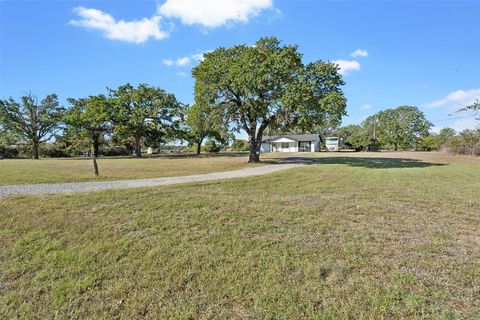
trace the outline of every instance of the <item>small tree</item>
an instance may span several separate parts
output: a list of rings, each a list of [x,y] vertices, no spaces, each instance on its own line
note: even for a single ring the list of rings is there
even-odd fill
[[[177,124],[179,120],[179,115],[180,105],[173,94],[166,93],[163,89],[141,84],[136,89],[128,83],[115,90],[110,89],[110,95],[113,106],[112,110],[113,112],[112,116],[115,126],[114,130],[116,135],[122,140],[128,137],[132,137],[134,141],[134,149],[136,157],[141,157],[141,150],[142,140],[153,127],[157,130],[164,130]]]
[[[31,145],[32,155],[32,159],[39,159],[39,145],[48,140],[53,136],[60,123],[61,115],[64,109],[59,106],[59,102],[56,94],[47,95],[39,104],[37,98],[30,93],[21,97],[21,103],[17,103],[12,97],[6,100],[0,100],[0,123],[5,130],[15,136],[19,136]]]
[[[97,96],[91,96],[87,98],[75,99],[69,98],[68,100],[72,107],[65,113],[64,121],[67,125],[66,130],[74,133],[79,137],[84,137],[89,139],[91,145],[94,170],[95,175],[99,175],[98,168],[96,159],[99,154],[99,149],[100,143],[106,133],[111,129],[110,112],[110,106],[105,95],[99,95]]]
[[[219,48],[205,55],[205,59],[192,71],[195,80],[195,100],[197,104],[208,105],[215,109],[229,125],[236,130],[245,129],[249,140],[249,162],[258,162],[263,133],[268,128],[281,128],[284,132],[298,127],[303,131],[310,131],[318,127],[324,126],[327,119],[331,122],[335,118],[338,123],[345,112],[346,101],[340,88],[344,83],[336,65],[328,62],[318,61],[305,65],[301,61],[302,57],[295,46],[281,46],[277,38],[260,38],[254,46],[240,45],[229,48]]]
[[[205,105],[196,104],[187,109],[186,123],[187,125],[185,139],[191,144],[196,146],[196,150],[197,156],[201,151],[201,146],[204,140],[208,137],[220,137],[221,135],[220,124],[221,120],[217,113],[216,115],[214,110]]]

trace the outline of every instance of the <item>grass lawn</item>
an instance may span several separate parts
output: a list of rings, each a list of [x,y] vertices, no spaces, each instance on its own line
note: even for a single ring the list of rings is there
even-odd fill
[[[0,199],[0,318],[204,318],[375,319],[422,318],[447,319],[480,318],[480,160],[439,154],[396,153],[392,154],[340,154],[313,157],[310,165],[263,176],[228,181],[71,195],[27,196]]]
[[[99,158],[98,162],[100,173],[99,177],[94,177],[92,159],[86,158],[64,159],[46,159],[34,160],[28,159],[0,160],[0,185],[38,183],[68,182],[102,180],[130,179],[188,175],[239,169],[245,167],[248,157],[244,154],[233,154],[225,156],[219,155],[212,156],[205,155],[197,156],[185,156],[132,158]]]

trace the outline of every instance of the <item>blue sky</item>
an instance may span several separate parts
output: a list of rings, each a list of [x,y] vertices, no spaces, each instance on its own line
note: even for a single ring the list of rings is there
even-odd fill
[[[287,44],[297,44],[305,62],[319,59],[337,61],[341,67],[346,83],[344,90],[348,103],[344,124],[359,123],[367,116],[377,111],[406,104],[418,106],[435,125],[434,131],[449,125],[456,129],[473,128],[478,124],[470,114],[448,115],[460,107],[480,98],[480,1],[345,1],[207,0],[119,1],[5,1],[0,1],[0,98],[13,97],[17,99],[28,90],[40,97],[52,92],[57,93],[63,102],[70,97],[80,97],[106,92],[106,87],[114,87],[129,82],[133,84],[146,83],[161,87],[175,94],[183,103],[193,102],[193,80],[190,75],[191,68],[197,64],[203,52],[220,47],[241,43],[252,44],[261,36],[275,36]]]

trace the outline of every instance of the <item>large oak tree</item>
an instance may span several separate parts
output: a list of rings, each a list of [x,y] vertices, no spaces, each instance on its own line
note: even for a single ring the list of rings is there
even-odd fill
[[[254,46],[238,45],[228,48],[219,48],[212,52],[205,54],[205,59],[191,72],[195,78],[195,99],[197,104],[204,104],[216,109],[230,126],[237,130],[244,129],[249,139],[249,162],[258,162],[261,143],[264,131],[268,128],[286,131],[295,128],[304,132],[310,132],[324,126],[327,121],[339,123],[345,112],[346,100],[341,89],[344,84],[337,65],[319,60],[306,64],[302,63],[302,56],[298,51],[296,46],[282,46],[277,38],[260,38]]]
[[[12,135],[20,137],[31,145],[33,159],[39,159],[39,145],[43,142],[51,139],[59,125],[63,109],[60,105],[56,94],[47,95],[44,99],[39,102],[37,98],[32,93],[21,97],[21,103],[16,102],[12,97],[6,100],[0,100],[0,121],[4,130],[11,133]]]
[[[416,145],[420,138],[427,136],[432,125],[433,124],[426,119],[424,113],[414,106],[401,106],[394,109],[386,109],[368,118],[365,122],[373,122],[376,127],[376,131],[381,144],[384,146],[392,146],[394,151],[397,151],[399,147],[404,148],[411,148]]]
[[[166,92],[162,89],[145,84],[141,84],[136,88],[129,84],[126,84],[114,90],[110,89],[110,96],[113,106],[113,112],[112,117],[115,126],[114,132],[117,136],[126,137],[133,137],[135,148],[135,155],[140,158],[142,141],[146,137],[149,132],[155,131],[157,135],[161,135],[167,132],[167,128],[175,127],[178,123],[179,119],[180,104],[176,99],[174,95]]]

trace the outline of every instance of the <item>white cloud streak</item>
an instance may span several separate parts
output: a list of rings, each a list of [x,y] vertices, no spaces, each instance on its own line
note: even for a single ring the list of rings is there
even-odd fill
[[[166,66],[176,66],[181,67],[186,66],[192,63],[199,62],[204,60],[204,54],[211,51],[205,51],[202,53],[193,54],[186,56],[180,57],[176,59],[164,59],[163,62]]]
[[[361,106],[361,109],[366,110],[373,108],[372,107],[372,105],[370,104],[365,104]]]
[[[442,107],[459,108],[472,103],[477,99],[480,99],[480,88],[474,88],[476,89],[462,90],[458,90],[450,93],[443,98],[424,104],[428,108],[437,108]]]
[[[118,40],[140,44],[152,38],[157,40],[161,40],[169,35],[160,29],[160,23],[161,17],[157,15],[150,18],[144,18],[140,20],[127,21],[121,20],[115,20],[115,18],[109,14],[96,9],[81,7],[77,7],[73,9],[80,18],[79,20],[73,20],[69,21],[69,24],[95,30],[103,31],[104,36],[109,39]]]
[[[359,62],[355,60],[336,60],[332,62],[336,64],[337,64],[339,68],[339,72],[341,75],[345,75],[352,71],[357,71],[361,69],[361,66]]]
[[[188,64],[189,64],[190,60],[190,58],[186,56],[182,57],[181,57],[176,60],[175,63],[178,66],[184,66]]]
[[[368,52],[366,50],[360,49],[358,49],[356,50],[350,54],[351,56],[355,58],[356,57],[368,57]]]
[[[172,18],[179,18],[183,24],[189,25],[198,24],[210,28],[217,27],[234,22],[248,22],[250,18],[256,16],[262,11],[271,8],[273,5],[272,0],[183,0],[167,0],[157,8],[160,15]]]

